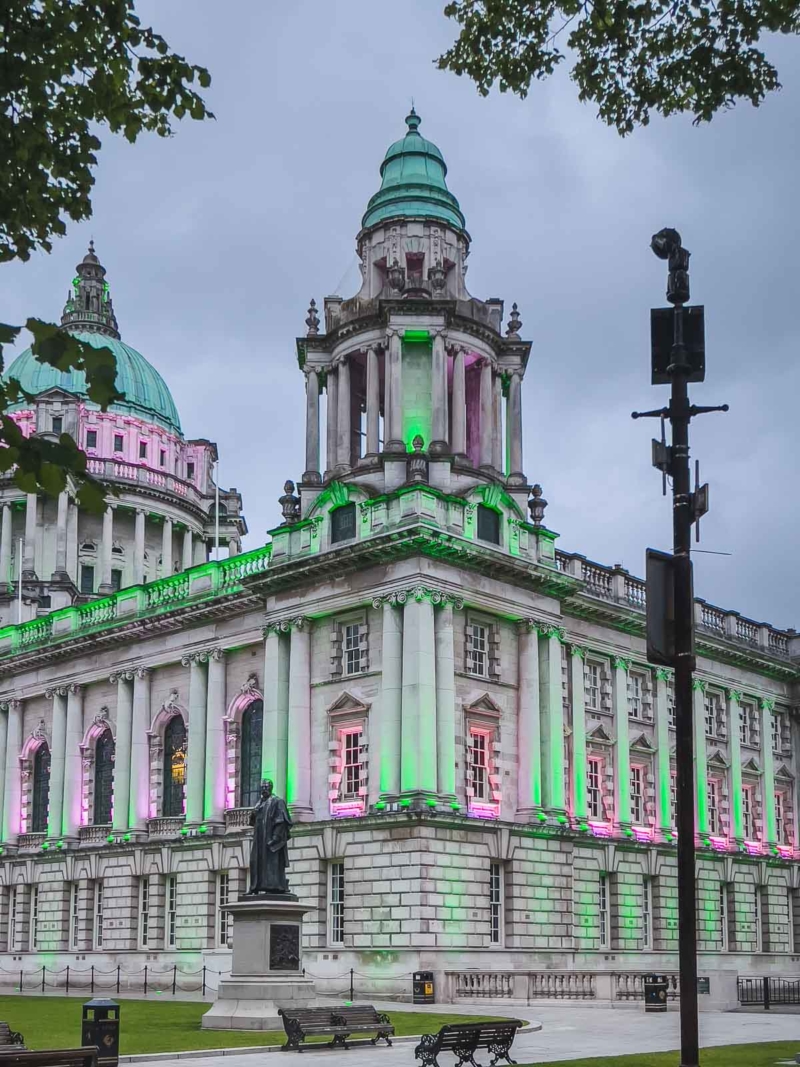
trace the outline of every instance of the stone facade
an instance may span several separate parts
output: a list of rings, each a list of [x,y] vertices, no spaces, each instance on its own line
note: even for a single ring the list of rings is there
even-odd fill
[[[397,992],[416,968],[436,971],[445,996],[516,995],[521,975],[537,995],[596,995],[600,978],[623,998],[647,969],[675,971],[678,927],[673,785],[674,731],[670,672],[646,663],[643,583],[625,571],[557,550],[522,469],[520,388],[531,346],[520,340],[517,309],[503,337],[501,301],[475,302],[464,289],[463,262],[470,238],[453,223],[452,203],[445,217],[381,217],[358,235],[366,283],[358,298],[326,303],[324,333],[313,307],[298,352],[309,388],[305,469],[298,496],[266,547],[120,591],[103,602],[103,613],[73,605],[0,630],[2,853],[0,860],[0,956],[18,966],[118,967],[133,986],[144,966],[227,969],[230,925],[221,909],[246,889],[250,808],[261,777],[271,777],[293,812],[289,881],[305,906],[304,965],[324,986],[354,967],[364,992]],[[795,972],[800,958],[800,899],[797,778],[799,638],[698,600],[695,704],[700,974]],[[413,127],[391,152],[431,153]],[[320,402],[328,404],[326,465],[320,463]],[[406,259],[405,294],[390,261]],[[111,731],[113,764],[98,747]]]

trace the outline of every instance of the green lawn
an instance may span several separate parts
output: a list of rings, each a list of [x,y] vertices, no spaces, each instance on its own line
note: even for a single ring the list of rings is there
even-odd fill
[[[700,1067],[774,1067],[775,1063],[782,1060],[793,1060],[800,1047],[800,1036],[797,1041],[733,1045],[702,1049],[700,1055]],[[612,1057],[588,1058],[559,1062],[557,1067],[678,1067],[680,1060],[679,1052],[650,1053]]]
[[[201,1017],[209,1007],[208,1003],[160,1000],[156,1002],[120,999],[121,1054],[148,1053],[277,1044],[286,1040],[283,1032],[226,1031],[203,1031],[200,1027]],[[24,1036],[27,1047],[32,1049],[71,1048],[80,1046],[82,999],[73,997],[30,997],[19,996],[0,996],[0,1018]],[[449,1022],[481,1021],[492,1016],[468,1016],[399,1011],[390,1013],[398,1036],[434,1032]]]

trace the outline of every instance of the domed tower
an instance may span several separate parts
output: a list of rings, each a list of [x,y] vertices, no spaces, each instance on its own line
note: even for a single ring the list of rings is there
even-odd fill
[[[307,428],[306,469],[300,487],[303,517],[322,488],[334,481],[360,484],[369,495],[388,492],[423,476],[431,486],[460,495],[479,485],[500,487],[515,500],[524,517],[529,489],[522,467],[521,385],[532,345],[520,339],[516,304],[503,336],[503,301],[471,297],[464,281],[471,240],[457,199],[446,186],[447,166],[438,147],[419,133],[421,119],[412,107],[405,136],[390,146],[381,165],[381,186],[368,203],[356,244],[363,278],[360,290],[353,298],[327,297],[322,330],[313,301],[309,311],[307,336],[297,340],[299,362],[307,377]],[[325,458],[320,460],[319,400],[323,387],[327,398]]]
[[[89,472],[114,489],[102,516],[79,509],[72,483],[57,499],[43,494],[23,494],[7,475],[0,483],[0,622],[18,622],[15,593],[21,570],[24,597],[23,620],[33,614],[110,594],[125,586],[142,585],[205,561],[218,536],[231,554],[238,552],[246,527],[237,490],[219,491],[219,527],[216,514],[217,488],[213,479],[217,450],[212,441],[184,439],[176,406],[164,379],[142,354],[121,340],[105,271],[92,244],[78,267],[61,318],[61,327],[95,348],[108,347],[117,361],[116,388],[124,395],[104,412],[89,399],[83,371],[61,371],[36,359],[30,348],[20,354],[7,371],[7,379],[16,379],[34,401],[21,401],[9,410],[25,435],[55,439],[67,432],[87,454]]]

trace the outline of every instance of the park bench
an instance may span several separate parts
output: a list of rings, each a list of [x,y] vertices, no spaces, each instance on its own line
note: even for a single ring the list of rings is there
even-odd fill
[[[382,1038],[388,1046],[392,1045],[391,1037],[395,1032],[395,1028],[386,1014],[379,1012],[371,1005],[351,1005],[333,1009],[335,1020],[350,1028],[350,1033],[368,1033],[375,1032],[375,1036],[369,1040],[374,1046]]]
[[[22,1051],[0,1049],[0,1064],[4,1067],[97,1067],[98,1050],[95,1046],[64,1050]]]
[[[456,1067],[468,1062],[473,1067],[479,1067],[474,1058],[474,1053],[481,1048],[487,1049],[494,1057],[491,1062],[492,1067],[502,1058],[510,1064],[516,1063],[508,1055],[518,1028],[523,1025],[521,1021],[516,1019],[482,1023],[449,1024],[442,1027],[437,1034],[424,1035],[415,1050],[415,1058],[422,1060],[422,1067],[440,1067],[437,1058],[441,1052],[451,1052],[459,1058]]]
[[[8,1022],[0,1021],[0,1054],[5,1054],[9,1049],[25,1050],[24,1037],[19,1033],[11,1030]]]
[[[282,1017],[287,1039],[283,1049],[301,1051],[301,1045],[307,1037],[331,1035],[332,1040],[328,1043],[328,1047],[340,1046],[346,1047],[346,1040],[352,1028],[338,1020],[336,1010],[328,1008],[321,1009],[311,1008],[309,1009],[279,1009],[278,1015]]]

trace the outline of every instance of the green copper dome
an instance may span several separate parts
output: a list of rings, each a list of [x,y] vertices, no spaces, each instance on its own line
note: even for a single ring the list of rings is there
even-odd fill
[[[182,431],[175,403],[162,377],[140,353],[121,341],[104,268],[95,254],[92,241],[88,253],[78,265],[61,319],[62,328],[94,348],[107,347],[113,351],[117,364],[116,388],[124,395],[124,399],[109,406],[108,410],[121,412],[161,426],[180,435]],[[88,400],[85,376],[82,371],[61,372],[50,365],[39,362],[28,347],[10,366],[5,376],[6,380],[15,378],[29,394],[37,395],[55,387],[84,399],[88,407],[98,409]],[[11,406],[9,410],[25,409],[28,405],[24,401]]]
[[[413,108],[406,118],[408,131],[403,139],[390,146],[380,168],[382,179],[381,188],[370,200],[362,222],[363,229],[393,218],[421,217],[436,219],[457,230],[464,231],[465,221],[456,198],[447,188],[446,181],[447,168],[439,148],[421,136],[418,131],[421,120]]]
[[[72,330],[73,335],[96,348],[109,347],[114,353],[117,363],[116,388],[125,395],[125,399],[109,406],[109,410],[131,415],[156,424],[178,434],[182,432],[178,413],[173,399],[163,379],[151,364],[137,351],[117,338],[93,332]],[[88,407],[98,409],[87,398],[85,375],[81,370],[62,372],[48,364],[39,363],[29,347],[12,363],[6,377],[16,379],[29,394],[40,394],[54,387],[85,399]],[[25,408],[27,404],[23,402],[13,406],[11,410]]]

